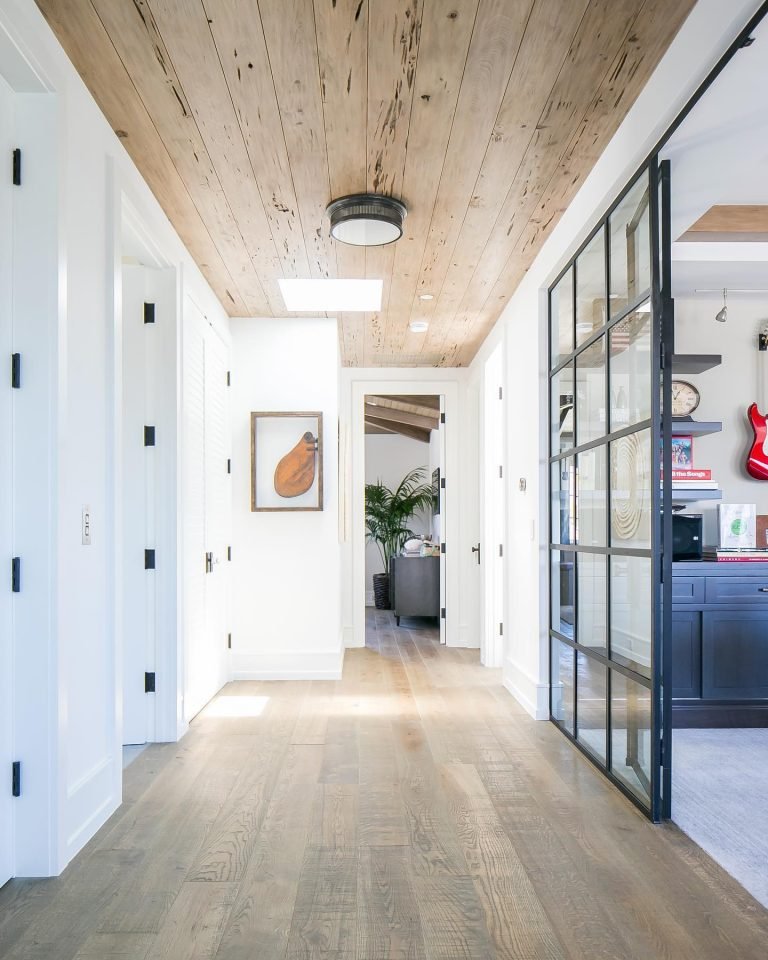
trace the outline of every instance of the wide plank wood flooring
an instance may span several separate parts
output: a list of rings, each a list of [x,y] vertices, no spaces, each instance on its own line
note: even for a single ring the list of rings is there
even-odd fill
[[[341,682],[242,682],[227,686],[179,744],[150,746],[126,771],[124,804],[58,880],[12,882],[0,891],[0,958],[14,960],[406,960],[762,960],[768,955],[768,913],[674,826],[652,826],[549,724],[532,721],[501,686],[500,672],[481,668],[477,651],[439,648],[436,631],[413,620],[396,629],[390,614],[370,612],[367,649],[348,651]]]

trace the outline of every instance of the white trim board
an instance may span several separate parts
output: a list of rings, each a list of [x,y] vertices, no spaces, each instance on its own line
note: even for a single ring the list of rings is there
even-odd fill
[[[330,650],[277,651],[240,653],[233,651],[231,657],[232,676],[234,680],[341,680],[345,650],[339,648]]]

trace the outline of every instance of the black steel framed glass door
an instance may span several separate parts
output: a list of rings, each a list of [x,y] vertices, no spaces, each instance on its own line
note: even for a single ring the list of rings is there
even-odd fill
[[[663,415],[663,392],[669,393],[669,373],[664,370],[672,319],[669,291],[668,170],[660,171],[654,159],[631,183],[549,291],[550,477],[550,717],[609,778],[654,820],[668,815],[669,757],[663,755],[664,728],[670,722],[664,695],[664,623],[670,608],[663,595],[671,570],[664,577],[664,539],[662,471],[663,450],[668,452],[669,418]]]

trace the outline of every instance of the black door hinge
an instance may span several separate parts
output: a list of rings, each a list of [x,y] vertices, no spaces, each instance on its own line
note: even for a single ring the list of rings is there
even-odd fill
[[[155,303],[151,303],[145,302],[143,306],[144,324],[155,324]]]
[[[227,648],[231,650],[232,644],[232,636],[231,632],[227,634]]]
[[[14,557],[12,560],[12,593],[21,593],[21,561],[20,557]]]
[[[20,761],[14,761],[12,764],[12,797],[21,797],[21,765]]]
[[[145,672],[145,693],[152,693],[156,692],[156,675],[154,671],[152,672]]]
[[[499,635],[502,636],[503,636],[503,622],[500,622],[499,625]]]
[[[441,552],[444,556],[446,553],[446,543],[442,542],[440,546]]]
[[[145,569],[150,570],[154,570],[156,567],[156,562],[155,549],[145,549],[145,558],[144,563]]]
[[[226,373],[226,384],[228,387],[231,386],[231,371],[228,370]]]
[[[155,426],[144,425],[144,447],[154,447],[156,442],[155,435]]]
[[[21,152],[20,148],[14,148],[12,156],[12,183],[17,186],[21,185]]]
[[[500,558],[503,557],[503,544],[499,544],[499,556]]]
[[[441,489],[445,489],[446,487],[446,480],[444,476],[442,479],[441,477],[440,483]]]
[[[498,392],[498,399],[501,400],[503,399],[503,388],[499,385]]]
[[[446,619],[446,608],[444,607],[442,608],[441,609],[441,619]]]
[[[663,371],[666,367],[666,351],[664,342],[660,342],[660,366]]]
[[[499,465],[499,478],[503,478],[503,466],[501,465]]]
[[[440,418],[441,425],[446,423],[446,417],[445,413],[441,413]]]
[[[232,547],[228,545],[227,550],[227,560],[230,561],[232,560]]]
[[[21,357],[20,353],[13,353],[11,360],[11,386],[15,389],[20,389],[21,385]]]
[[[231,458],[227,458],[227,474],[231,474]]]

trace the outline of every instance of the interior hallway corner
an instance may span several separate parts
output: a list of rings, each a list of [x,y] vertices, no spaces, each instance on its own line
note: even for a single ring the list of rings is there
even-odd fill
[[[367,648],[348,651],[341,681],[238,682],[228,685],[197,718],[182,743],[150,746],[126,769],[125,803],[57,880],[13,880],[0,891],[0,956],[5,960],[249,960],[282,958],[496,960],[757,960],[765,956],[768,922],[754,900],[673,825],[652,826],[552,726],[531,720],[501,686],[501,673],[480,667],[476,650],[440,647],[435,628],[410,620],[397,629],[389,612],[368,610]]]

